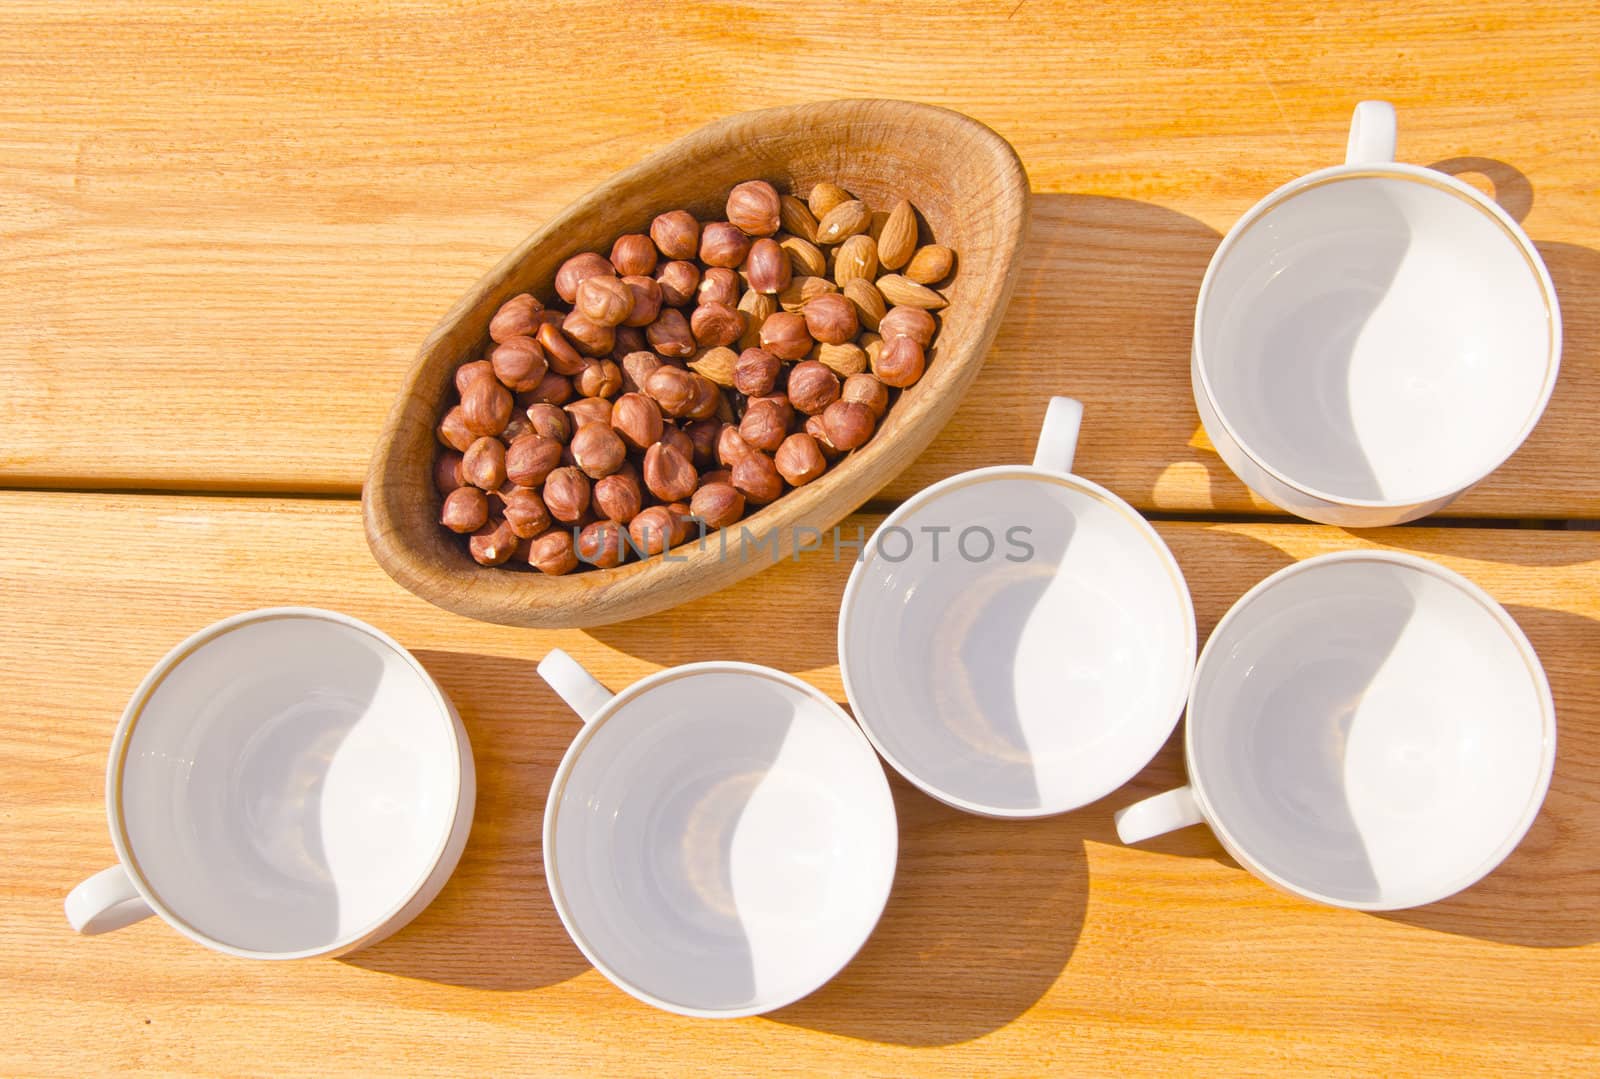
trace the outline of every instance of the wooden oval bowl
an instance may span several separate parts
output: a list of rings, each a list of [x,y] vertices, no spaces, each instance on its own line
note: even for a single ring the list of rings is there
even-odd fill
[[[830,529],[908,465],[939,433],[979,369],[1013,290],[1030,207],[1027,176],[1013,148],[988,126],[944,108],[889,100],[847,100],[754,111],[715,122],[675,142],[594,189],[513,250],[462,297],[423,343],[374,451],[362,495],[366,535],[376,559],[397,582],[431,603],[473,618],[502,624],[556,628],[600,625],[656,613],[726,586],[792,554],[798,532]],[[703,220],[722,219],[726,193],[737,181],[764,178],[786,193],[805,193],[818,181],[833,180],[880,211],[907,197],[921,212],[934,237],[958,253],[926,375],[897,399],[873,439],[811,484],[787,493],[733,526],[726,556],[716,532],[650,560],[558,577],[478,565],[438,520],[442,502],[432,481],[437,445],[434,433],[458,363],[482,354],[490,317],[507,298],[525,291],[551,302],[555,271],[565,259],[584,250],[608,251],[617,234],[646,231],[651,218],[668,209],[687,208]],[[764,543],[735,543],[741,524]]]

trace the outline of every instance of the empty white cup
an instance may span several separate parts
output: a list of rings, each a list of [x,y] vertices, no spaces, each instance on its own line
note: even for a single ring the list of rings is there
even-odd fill
[[[1244,215],[1218,246],[1202,283],[1196,310],[1191,369],[1195,403],[1218,454],[1249,487],[1281,508],[1309,519],[1350,527],[1387,526],[1433,513],[1498,467],[1521,445],[1539,420],[1556,382],[1562,337],[1558,300],[1543,261],[1523,230],[1492,200],[1455,178],[1427,168],[1394,163],[1395,117],[1390,104],[1368,100],[1355,110],[1345,164],[1311,173],[1277,189]]]
[[[743,1017],[782,1007],[821,987],[846,965],[870,935],[887,901],[898,855],[895,811],[883,770],[854,722],[823,693],[784,673],[745,663],[697,663],[661,671],[614,696],[569,656],[555,649],[540,663],[539,673],[585,722],[555,773],[544,820],[544,868],[554,906],[573,940],[593,965],[622,990],[661,1009],[697,1017]]]
[[[1182,711],[1197,648],[1194,615],[1184,575],[1159,535],[1133,508],[1104,488],[1070,473],[1082,410],[1078,401],[1053,398],[1032,465],[983,468],[951,477],[916,494],[882,522],[849,578],[838,621],[838,649],[844,685],[857,719],[884,759],[921,790],[958,809],[996,817],[1035,817],[1075,809],[1114,791],[1144,767],[1169,737]]]
[[[216,623],[179,644],[145,677],[124,713],[111,744],[106,795],[111,837],[120,863],[84,881],[66,897],[66,917],[80,933],[104,933],[157,913],[182,934],[221,952],[252,958],[287,959],[344,954],[374,942],[404,926],[432,901],[453,871],[468,837],[475,800],[475,772],[466,734],[450,702],[416,659],[382,632],[346,615],[309,608],[275,608],[241,614]]]
[[[1218,624],[1200,657],[1191,689],[1185,740],[1189,785],[1134,804],[1116,813],[1117,834],[1127,844],[1204,821],[1242,867],[1284,890],[1334,906],[1373,910],[1412,907],[1440,900],[1478,881],[1504,859],[1527,832],[1540,808],[1552,774],[1556,736],[1554,709],[1545,674],[1525,635],[1503,608],[1468,579],[1422,558],[1363,550],[1315,557],[1271,575],[1244,595]]]

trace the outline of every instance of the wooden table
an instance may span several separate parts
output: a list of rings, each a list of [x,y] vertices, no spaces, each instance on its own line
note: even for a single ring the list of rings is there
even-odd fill
[[[1518,5],[1467,0],[1382,7],[1247,1],[1185,5],[794,3],[640,10],[615,3],[486,6],[386,4],[316,15],[294,2],[206,7],[12,1],[0,16],[0,254],[0,670],[11,717],[0,730],[0,988],[10,1031],[0,1042],[0,1074],[668,1074],[777,1071],[841,1074],[1584,1074],[1600,1069],[1600,534],[1571,524],[1600,517],[1600,191],[1600,11],[1591,3]],[[832,609],[849,566],[813,554],[662,617],[585,632],[530,632],[477,624],[432,608],[394,586],[367,556],[354,497],[377,426],[417,342],[469,281],[538,222],[608,173],[702,122],[745,108],[855,94],[947,103],[987,122],[1016,144],[1038,192],[1024,276],[983,376],[944,436],[857,524],[940,475],[1027,456],[1047,394],[1068,391],[1089,405],[1078,468],[1157,516],[1193,587],[1202,638],[1236,596],[1273,569],[1316,552],[1370,546],[1419,551],[1462,571],[1507,604],[1546,662],[1560,715],[1560,751],[1546,808],[1518,852],[1480,886],[1436,906],[1382,917],[1320,908],[1270,891],[1230,861],[1203,828],[1131,850],[1114,841],[1112,810],[1181,779],[1174,743],[1127,790],[1050,821],[1008,824],[956,814],[894,781],[903,847],[894,893],[877,934],[832,985],[773,1016],[717,1024],[683,1019],[636,1004],[587,967],[558,924],[538,869],[541,805],[573,722],[532,670],[549,646],[568,648],[614,688],[679,661],[723,657],[774,664],[840,697]],[[1403,158],[1464,173],[1523,219],[1555,276],[1567,323],[1563,375],[1545,421],[1520,453],[1437,522],[1360,534],[1289,521],[1249,495],[1210,450],[1188,397],[1187,352],[1193,294],[1220,232],[1272,185],[1338,158],[1351,105],[1372,95],[1398,104]],[[76,938],[63,921],[60,899],[79,878],[113,860],[102,809],[104,752],[120,709],[145,669],[185,633],[227,613],[277,602],[333,606],[374,622],[413,648],[462,709],[481,773],[478,815],[462,865],[435,905],[393,939],[344,961],[261,965],[210,954],[153,920],[107,938]],[[758,605],[785,633],[750,634],[746,613]]]

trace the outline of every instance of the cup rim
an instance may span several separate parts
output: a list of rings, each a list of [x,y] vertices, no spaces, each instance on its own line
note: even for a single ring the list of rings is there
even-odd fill
[[[967,813],[999,819],[1034,819],[1066,813],[1085,806],[1121,788],[1144,768],[1171,736],[1186,707],[1197,650],[1197,632],[1191,591],[1180,565],[1156,529],[1128,503],[1104,487],[1078,475],[1031,465],[993,465],[960,473],[926,487],[901,504],[880,523],[874,534],[899,523],[912,513],[956,487],[1003,478],[1055,483],[1075,488],[1116,510],[1144,536],[1164,563],[1179,599],[1186,630],[1186,661],[1175,681],[1170,721],[1164,725],[1148,756],[1130,773],[1096,786],[1093,797],[1035,809],[1015,809],[964,799],[922,778],[891,753],[875,734],[872,719],[859,702],[849,664],[847,644],[853,602],[872,552],[866,547],[850,575],[839,604],[836,642],[842,683],[858,725],[879,755],[907,781],[934,799]]]
[[[1355,550],[1326,553],[1296,562],[1264,578],[1240,597],[1218,621],[1195,665],[1189,696],[1190,707],[1184,735],[1185,763],[1189,787],[1207,823],[1224,845],[1249,871],[1285,891],[1331,906],[1370,911],[1405,909],[1440,901],[1477,883],[1502,863],[1523,839],[1542,808],[1553,773],[1557,738],[1554,703],[1545,670],[1525,633],[1503,606],[1469,578],[1432,560],[1415,555],[1385,550]],[[1390,900],[1353,901],[1334,898],[1299,885],[1262,866],[1239,842],[1215,811],[1195,762],[1193,708],[1210,656],[1256,598],[1292,577],[1332,565],[1358,561],[1376,562],[1424,572],[1452,586],[1474,601],[1493,618],[1521,654],[1539,699],[1542,741],[1538,778],[1522,812],[1492,853],[1475,868],[1451,880],[1448,886]]]
[[[243,958],[269,960],[291,960],[345,953],[384,930],[426,886],[448,849],[460,815],[463,789],[463,760],[458,717],[437,683],[416,657],[388,635],[360,619],[336,611],[306,606],[283,606],[246,611],[221,619],[195,632],[169,650],[145,675],[125,708],[114,734],[108,760],[105,798],[111,837],[118,861],[145,903],[173,928],[198,943],[224,953]],[[298,618],[324,621],[371,637],[402,659],[418,674],[435,707],[436,714],[449,728],[454,780],[442,831],[425,868],[400,897],[378,919],[321,947],[290,951],[267,951],[240,947],[210,936],[190,924],[164,903],[144,875],[126,834],[120,795],[131,735],[149,700],[168,675],[205,644],[245,626],[273,620]]]
[[[1543,416],[1555,387],[1560,368],[1563,334],[1558,297],[1543,258],[1522,227],[1493,200],[1457,178],[1426,167],[1396,162],[1329,166],[1298,177],[1273,190],[1248,209],[1228,231],[1210,258],[1196,301],[1191,343],[1197,382],[1224,433],[1255,466],[1290,489],[1332,505],[1368,509],[1398,509],[1448,500],[1494,472],[1521,447]],[[1489,216],[1516,245],[1538,284],[1543,298],[1549,343],[1541,393],[1518,430],[1487,467],[1452,484],[1402,498],[1371,499],[1342,496],[1294,479],[1263,458],[1228,419],[1212,387],[1201,332],[1205,309],[1218,268],[1247,230],[1284,202],[1306,190],[1327,184],[1376,177],[1421,182],[1462,199]]]
[[[738,661],[702,661],[666,668],[638,680],[612,696],[592,717],[579,721],[583,724],[567,747],[551,781],[542,827],[542,859],[545,881],[557,913],[570,938],[589,962],[611,983],[639,1001],[672,1013],[695,1018],[742,1018],[766,1013],[799,1001],[833,980],[857,955],[876,930],[892,890],[898,862],[898,816],[886,777],[860,727],[835,701],[814,686],[790,674],[761,665]],[[839,963],[820,979],[799,991],[767,1001],[736,1008],[703,1008],[681,1004],[651,993],[627,979],[607,963],[577,927],[560,882],[560,873],[555,863],[556,831],[561,799],[576,763],[601,727],[627,705],[670,680],[705,673],[724,673],[764,678],[806,694],[826,714],[851,733],[876,766],[877,788],[886,817],[886,845],[882,854],[888,870],[883,888],[867,898],[874,913],[865,931]]]

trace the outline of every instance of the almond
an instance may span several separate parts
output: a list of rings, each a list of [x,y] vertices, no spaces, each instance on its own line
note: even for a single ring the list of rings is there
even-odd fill
[[[837,292],[838,288],[831,281],[819,276],[794,277],[789,287],[778,295],[779,305],[783,311],[798,312],[805,303],[816,296]]]
[[[935,291],[904,276],[896,274],[888,274],[879,278],[876,283],[877,288],[888,304],[908,306],[923,309],[937,309],[946,306],[947,301]]]
[[[695,359],[689,362],[688,367],[698,374],[723,387],[732,387],[734,383],[734,371],[738,355],[730,348],[723,346],[717,346],[705,350]]]
[[[867,370],[868,363],[865,349],[851,342],[838,345],[819,344],[815,350],[812,357],[842,378]]]
[[[914,209],[908,201],[902,199],[890,212],[878,240],[878,256],[881,267],[888,270],[899,270],[911,259],[916,249],[918,227]]]
[[[821,218],[818,228],[818,242],[825,245],[838,243],[849,237],[865,231],[871,223],[871,213],[865,204],[857,199],[840,203]]]
[[[824,276],[827,268],[827,259],[819,248],[809,240],[794,234],[780,241],[780,246],[789,254],[794,276]]]
[[[758,346],[759,332],[761,324],[778,309],[777,296],[751,291],[744,292],[737,309],[743,313],[745,328],[739,339],[739,350]]]
[[[872,282],[863,278],[849,280],[843,285],[842,292],[856,307],[859,322],[868,330],[877,330],[881,319],[886,312],[887,305],[883,296]]]
[[[813,187],[808,197],[808,208],[812,215],[819,220],[840,204],[851,201],[851,195],[839,186],[830,182],[821,182]]]
[[[914,282],[926,285],[930,285],[944,278],[950,273],[954,260],[954,253],[947,247],[940,245],[927,245],[916,250],[905,270],[905,276]]]
[[[877,274],[879,259],[876,244],[870,236],[863,234],[849,236],[839,247],[835,255],[834,280],[841,288],[853,280],[872,280]]]
[[[816,218],[803,200],[791,195],[781,197],[780,204],[780,219],[782,230],[814,244],[816,238],[818,223]]]

